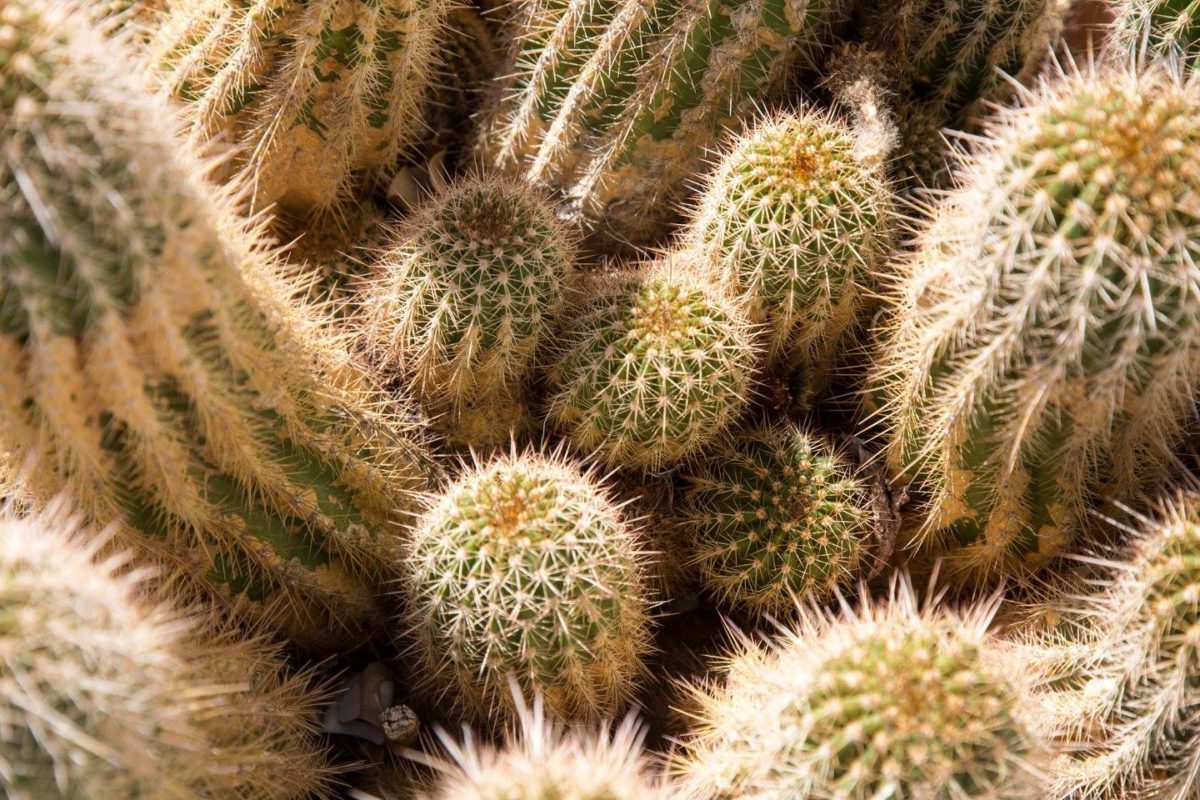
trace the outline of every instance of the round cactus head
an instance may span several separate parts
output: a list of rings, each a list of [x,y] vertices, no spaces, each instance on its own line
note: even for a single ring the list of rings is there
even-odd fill
[[[888,252],[892,198],[878,158],[872,156],[859,133],[827,112],[805,111],[772,117],[738,140],[722,160],[701,199],[691,236],[715,263],[724,280],[744,300],[753,320],[767,325],[772,354],[788,351],[819,358],[855,320],[865,291],[872,283]]]
[[[661,780],[654,777],[642,753],[643,734],[633,717],[626,718],[612,733],[575,729],[565,731],[546,718],[540,697],[535,699],[532,709],[518,701],[518,720],[501,749],[479,745],[471,738],[460,744],[439,732],[450,758],[432,762],[442,777],[433,792],[422,796],[424,800],[547,800],[552,797],[573,800],[668,800],[672,795]]]
[[[504,720],[514,709],[508,682],[510,675],[526,693],[542,692],[551,711],[561,717],[609,715],[628,697],[643,670],[642,659],[649,652],[647,591],[641,571],[637,539],[617,507],[592,477],[558,457],[528,453],[501,457],[471,469],[432,503],[410,541],[406,579],[418,655],[425,665],[431,689],[459,700],[464,714]]]
[[[888,604],[876,605],[863,592],[863,610],[842,618],[809,608],[769,651],[748,640],[727,665],[727,683],[722,689],[695,689],[698,725],[676,765],[686,783],[718,798],[766,797],[921,798],[932,800],[975,798],[1024,800],[1036,797],[1034,764],[1042,749],[1019,714],[1026,689],[1019,666],[1001,662],[984,632],[992,609],[963,616],[919,610],[909,587],[903,583]]]
[[[563,353],[550,375],[557,389],[548,414],[579,451],[597,451],[610,463],[650,469],[681,460],[715,439],[737,416],[750,395],[756,356],[750,323],[703,272],[698,254],[681,252],[610,278],[582,303],[566,336]]]
[[[818,438],[792,424],[754,430],[738,438],[737,443],[717,448],[689,478],[686,518],[695,536],[696,559],[703,585],[720,600],[754,612],[778,614],[794,607],[797,596],[806,595],[822,600],[853,577],[863,559],[869,514],[866,493],[843,459]]]
[[[491,177],[470,177],[453,184],[414,213],[382,251],[366,295],[365,344],[386,368],[394,369],[409,380],[415,392],[432,405],[459,408],[474,398],[500,391],[515,392],[532,369],[535,352],[559,306],[574,260],[574,240],[540,193],[514,181]]]

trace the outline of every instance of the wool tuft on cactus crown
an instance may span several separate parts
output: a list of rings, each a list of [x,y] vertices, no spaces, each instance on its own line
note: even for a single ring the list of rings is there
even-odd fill
[[[405,560],[404,588],[408,596],[408,626],[415,641],[412,652],[422,668],[427,693],[438,696],[478,722],[497,726],[516,714],[509,678],[528,696],[541,693],[550,712],[562,718],[609,716],[629,697],[645,670],[643,660],[650,651],[649,616],[651,605],[635,531],[592,474],[585,473],[560,456],[514,452],[470,468],[443,493],[430,499],[430,507],[410,537]]]
[[[147,598],[146,574],[131,570],[125,555],[103,555],[105,536],[86,531],[60,498],[35,514],[19,518],[6,508],[0,509],[0,748],[0,782],[9,800],[129,800],[142,797],[181,800],[212,796],[234,800],[306,800],[330,796],[334,771],[314,738],[314,717],[325,693],[306,672],[286,675],[279,648],[222,625],[212,614],[182,611]]]
[[[973,579],[1031,570],[1064,551],[1097,493],[1126,498],[1161,474],[1183,423],[1192,412],[1193,388],[1200,379],[1200,205],[1200,82],[1163,63],[1143,67],[1103,66],[1046,79],[1017,106],[999,111],[969,157],[960,158],[956,187],[931,209],[932,220],[918,235],[898,286],[890,340],[880,354],[875,385],[886,395],[887,461],[902,481],[913,481],[921,516],[915,539],[921,546],[944,552],[951,571]]]
[[[326,327],[326,319],[264,241],[262,231],[236,214],[236,185],[216,189],[205,177],[211,165],[178,143],[179,126],[167,106],[142,83],[120,40],[105,40],[88,27],[89,9],[71,0],[11,0],[0,15],[0,126],[4,141],[0,179],[0,362],[0,459],[21,484],[21,493],[43,501],[67,490],[93,524],[119,520],[121,543],[237,611],[265,620],[306,647],[324,650],[359,641],[383,619],[376,598],[399,553],[397,531],[416,509],[412,493],[427,489],[438,469],[416,426],[384,396]]]

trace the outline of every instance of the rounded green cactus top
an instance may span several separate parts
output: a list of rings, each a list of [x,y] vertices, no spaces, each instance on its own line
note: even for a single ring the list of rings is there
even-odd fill
[[[856,130],[825,111],[776,114],[736,141],[709,180],[690,233],[698,247],[712,259],[723,279],[744,301],[754,321],[767,324],[772,354],[787,350],[818,358],[855,319],[866,290],[874,285],[890,248],[891,194],[879,160],[864,151]]]
[[[686,519],[696,538],[696,559],[704,586],[721,600],[756,612],[777,614],[793,607],[798,596],[808,594],[822,600],[854,576],[864,558],[869,514],[865,492],[842,458],[818,438],[793,424],[755,430],[714,451],[689,478]]]
[[[466,715],[501,721],[515,710],[507,679],[512,675],[525,693],[542,692],[552,713],[564,717],[609,715],[628,697],[644,668],[641,661],[648,652],[648,594],[640,565],[638,540],[615,505],[591,477],[559,457],[528,454],[504,456],[469,470],[433,502],[409,542],[406,581],[418,656],[425,665],[431,689],[455,698]]]
[[[654,776],[642,752],[643,733],[632,717],[627,718],[611,733],[575,728],[565,732],[546,718],[540,698],[536,698],[532,709],[520,704],[518,723],[501,748],[482,746],[469,738],[461,745],[440,734],[452,759],[434,763],[441,776],[439,783],[423,800],[579,800],[669,800],[675,796],[664,782]]]
[[[573,321],[563,343],[561,357],[550,373],[556,390],[548,414],[579,451],[598,451],[607,462],[649,469],[676,462],[710,442],[737,417],[749,398],[757,356],[750,323],[702,270],[698,255],[677,253],[606,280],[569,316]]]
[[[414,213],[380,254],[366,297],[365,342],[385,365],[408,377],[413,390],[433,404],[460,407],[478,397],[519,388],[532,369],[535,352],[557,312],[574,261],[574,240],[541,193],[513,180],[493,177],[470,177],[455,183]]]
[[[888,605],[876,605],[864,595],[864,609],[842,619],[807,609],[798,624],[767,652],[749,640],[727,664],[727,684],[721,689],[696,688],[698,726],[675,764],[685,783],[710,797],[919,798],[930,800],[973,798],[1032,800],[1037,796],[1034,767],[1042,748],[1020,715],[1023,692],[1020,666],[1001,662],[985,635],[990,608],[961,617],[947,613],[918,611],[910,589],[904,585]]]

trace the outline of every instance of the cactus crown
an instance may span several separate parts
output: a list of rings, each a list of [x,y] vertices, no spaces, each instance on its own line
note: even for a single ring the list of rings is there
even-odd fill
[[[529,453],[498,457],[467,472],[434,501],[412,536],[406,561],[412,626],[418,639],[417,653],[429,668],[431,688],[466,700],[464,711],[508,716],[514,711],[508,683],[511,674],[525,693],[542,692],[551,711],[564,717],[610,715],[629,694],[643,670],[642,659],[648,651],[648,601],[636,537],[606,493],[593,479],[558,457]]]
[[[902,283],[897,327],[881,363],[891,433],[888,458],[894,467],[918,478],[930,499],[920,536],[950,545],[952,564],[984,571],[1033,567],[1060,551],[1078,523],[1086,497],[1103,482],[1117,495],[1130,492],[1160,469],[1190,407],[1190,388],[1200,376],[1200,276],[1193,243],[1200,234],[1195,198],[1200,181],[1200,83],[1159,65],[1140,71],[1107,67],[1045,83],[1020,107],[999,112],[974,158],[960,166],[960,186],[944,198],[920,238]]]
[[[890,193],[875,155],[864,153],[859,133],[827,112],[802,111],[769,118],[737,141],[720,163],[704,193],[690,234],[699,248],[713,260],[725,281],[745,302],[754,321],[766,323],[773,355],[786,349],[813,354],[836,343],[839,334],[854,321],[863,293],[881,267],[889,248]]]
[[[439,736],[451,758],[432,762],[443,776],[434,791],[424,796],[424,800],[546,800],[550,798],[569,798],[573,800],[667,800],[671,795],[662,782],[654,778],[641,753],[643,734],[633,717],[626,718],[612,733],[575,728],[566,732],[547,717],[540,697],[535,698],[531,709],[518,697],[517,724],[511,728],[503,748],[483,747],[469,737],[461,745],[439,730]]]
[[[534,354],[558,310],[574,260],[574,241],[541,193],[515,181],[494,177],[470,177],[457,182],[416,212],[379,256],[375,277],[366,288],[367,342],[385,365],[397,367],[419,395],[435,404],[459,406],[477,397],[516,390],[532,370]]]
[[[982,607],[962,617],[947,612],[919,611],[908,584],[899,585],[888,604],[876,605],[863,593],[863,609],[841,619],[814,609],[804,609],[797,624],[767,651],[748,639],[727,664],[727,685],[720,689],[695,688],[697,728],[676,765],[686,783],[720,798],[765,797],[1034,798],[1032,766],[1041,749],[1018,714],[1024,690],[1019,669],[1000,662],[985,635],[993,607]]]
[[[608,462],[652,468],[678,461],[714,439],[741,412],[750,391],[756,353],[749,323],[704,273],[695,254],[673,254],[610,279],[573,314],[560,359],[550,372],[557,389],[550,406],[550,418],[565,430],[575,447],[584,451],[598,450]]]
[[[739,436],[737,444],[716,448],[703,463],[700,470],[689,475],[686,520],[696,537],[696,560],[703,584],[721,600],[762,613],[778,614],[794,606],[797,596],[809,594],[824,600],[854,575],[863,559],[869,514],[863,487],[851,475],[843,459],[802,428],[785,425],[758,429]]]

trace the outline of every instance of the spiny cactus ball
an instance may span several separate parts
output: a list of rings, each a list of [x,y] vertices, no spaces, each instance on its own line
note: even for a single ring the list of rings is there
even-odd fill
[[[185,613],[152,600],[142,573],[131,572],[124,556],[102,556],[105,540],[83,532],[60,498],[32,516],[19,517],[0,507],[0,790],[8,800],[132,800],[151,797],[172,800],[212,797],[263,800],[298,800],[327,795],[333,774],[312,735],[312,712],[323,696],[304,674],[285,677],[277,648],[226,630],[209,615]]]
[[[385,365],[408,377],[414,391],[433,405],[459,407],[475,398],[517,389],[531,371],[536,350],[558,310],[574,259],[574,241],[541,193],[513,180],[493,177],[467,177],[429,201],[395,232],[393,242],[382,250],[366,294],[365,343]]]
[[[640,566],[637,538],[601,485],[561,458],[530,453],[506,455],[470,469],[433,502],[409,540],[405,577],[417,656],[424,666],[430,689],[457,703],[467,715],[490,715],[493,725],[515,712],[507,676],[513,676],[524,693],[544,693],[549,711],[561,717],[600,717],[612,714],[629,695],[643,670],[642,659],[648,652],[649,598]]]
[[[943,198],[919,236],[898,292],[894,329],[878,362],[890,432],[887,455],[895,472],[915,481],[924,519],[913,536],[935,553],[945,548],[947,566],[967,580],[1034,569],[1061,553],[1086,520],[1086,507],[1099,495],[1130,496],[1160,475],[1194,405],[1193,388],[1200,379],[1200,274],[1195,243],[1200,240],[1200,81],[1162,64],[1101,67],[1046,80],[1018,106],[1000,111],[958,167],[958,187]]]
[[[702,585],[720,600],[759,613],[778,614],[794,606],[798,596],[808,594],[822,600],[854,576],[864,558],[869,517],[866,493],[843,459],[818,438],[796,425],[782,425],[752,430],[708,455],[699,469],[688,475],[686,519],[694,534]]]
[[[421,797],[425,800],[667,800],[673,796],[662,781],[654,777],[641,752],[643,734],[630,716],[611,733],[576,729],[565,731],[546,718],[540,697],[535,699],[532,709],[520,703],[517,723],[500,749],[479,744],[469,736],[461,745],[440,734],[451,759],[434,762],[442,777],[434,791]]]
[[[839,618],[815,609],[805,609],[796,625],[768,650],[746,639],[741,652],[729,659],[723,688],[695,688],[697,727],[674,764],[686,786],[709,798],[920,798],[924,800],[960,800],[967,798],[1032,800],[1037,796],[1033,773],[1042,748],[1019,715],[1025,689],[1019,665],[1002,663],[985,636],[991,608],[977,610],[963,616],[919,609],[908,585],[901,582],[889,603],[877,605],[863,592],[863,609]]]
[[[774,115],[737,141],[721,161],[704,192],[690,234],[698,248],[712,261],[724,281],[746,304],[752,320],[767,325],[771,354],[796,353],[807,364],[831,357],[840,335],[855,321],[865,291],[875,283],[889,249],[892,197],[879,158],[865,150],[857,132],[825,110]]]
[[[549,374],[555,389],[548,416],[581,452],[597,451],[609,463],[652,469],[679,461],[712,441],[737,417],[749,398],[757,354],[751,325],[703,270],[699,255],[680,252],[604,280],[568,316],[572,321],[562,343],[562,355]]]

